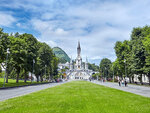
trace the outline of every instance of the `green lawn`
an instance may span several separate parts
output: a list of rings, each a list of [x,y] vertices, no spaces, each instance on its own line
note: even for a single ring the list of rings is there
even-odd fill
[[[51,88],[39,91],[34,93],[19,97],[0,102],[0,113],[150,113],[150,98],[148,98],[137,95],[122,91],[102,86],[94,84],[89,82],[83,81],[75,81],[67,83]]]
[[[15,79],[10,79],[9,78],[8,83],[5,83],[5,87],[10,87],[19,86],[26,85],[30,85],[31,83],[31,81],[26,81],[28,82],[24,83],[24,80],[19,80],[19,84],[18,82],[17,84]],[[0,88],[3,87],[4,78],[0,78]],[[32,81],[32,84],[38,84],[38,83],[34,81],[33,83]],[[39,83],[40,83],[40,82],[39,81]]]

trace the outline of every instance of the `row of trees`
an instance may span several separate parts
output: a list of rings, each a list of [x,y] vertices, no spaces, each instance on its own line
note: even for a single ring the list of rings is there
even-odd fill
[[[134,82],[134,78],[133,80],[135,74],[139,76],[139,79],[142,84],[143,80],[142,82],[142,76],[147,76],[149,79],[149,85],[150,83],[150,27],[148,26],[146,26],[142,28],[141,27],[133,28],[133,30],[131,34],[131,38],[130,40],[126,40],[122,42],[121,41],[117,41],[114,48],[117,58],[113,63],[108,59],[103,59],[100,64],[100,73],[101,71],[103,75],[109,75],[106,77],[110,77],[113,73],[113,71],[115,76],[125,77],[125,76],[129,77],[130,82]],[[104,73],[108,73],[109,74],[104,74]],[[108,71],[105,71],[106,70]]]
[[[42,43],[37,40],[33,35],[25,33],[26,34],[22,34],[16,33],[14,35],[12,34],[5,33],[4,34],[3,29],[0,28],[0,65],[5,69],[6,67],[6,81],[8,84],[8,78],[16,78],[16,82],[18,83],[20,78],[21,79],[25,79],[24,80],[25,83],[28,78],[29,72],[34,73],[37,79],[37,81],[39,81],[39,77],[43,82],[43,78],[50,79],[54,78],[52,77],[58,74],[57,70],[58,64],[58,60],[53,53],[51,47],[45,43]]]
[[[93,64],[88,63],[88,69],[95,71],[99,72],[97,71],[99,71],[99,66],[97,66],[97,65],[93,63]]]

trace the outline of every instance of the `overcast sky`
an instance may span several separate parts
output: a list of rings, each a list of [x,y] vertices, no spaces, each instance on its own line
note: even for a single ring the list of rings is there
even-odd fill
[[[77,51],[76,51],[78,40],[80,41],[82,50],[81,53],[84,61],[87,55],[89,62],[99,64],[100,60],[105,57],[111,59],[112,62],[116,58],[114,50],[114,46],[116,41],[121,41],[130,39],[130,35],[133,27],[137,27],[141,26],[150,25],[150,0],[0,0],[0,27],[4,28],[4,31],[10,33],[10,32],[29,33],[33,34],[36,38],[42,42],[46,42],[48,44],[52,47],[58,46],[64,50],[70,57],[76,58]]]

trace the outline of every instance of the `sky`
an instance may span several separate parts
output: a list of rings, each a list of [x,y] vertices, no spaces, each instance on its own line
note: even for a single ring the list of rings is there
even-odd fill
[[[4,32],[11,33],[11,32],[27,33],[33,34],[40,42],[45,42],[52,47],[56,47],[57,46],[61,48],[71,57],[75,59],[77,55],[77,45],[80,40],[81,47],[81,51],[83,62],[87,57],[89,62],[99,65],[101,59],[105,58],[109,58],[111,61],[115,61],[116,57],[115,53],[114,48],[116,41],[120,41],[129,40],[133,27],[142,27],[146,25],[150,25],[150,0],[0,0],[0,27],[4,29]]]

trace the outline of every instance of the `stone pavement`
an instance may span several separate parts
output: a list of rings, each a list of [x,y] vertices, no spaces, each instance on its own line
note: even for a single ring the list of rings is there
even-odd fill
[[[22,87],[15,88],[9,89],[4,89],[0,90],[0,101],[6,100],[12,98],[28,94],[34,92],[44,89],[56,86],[67,82],[69,81],[64,81],[66,82],[54,83],[44,84],[32,86]]]
[[[119,83],[105,82],[98,81],[94,80],[96,81],[90,81],[93,83],[105,86],[117,89],[132,93],[143,96],[148,97],[150,97],[150,87],[142,86],[133,85],[129,84],[128,85],[127,87],[123,86],[120,87],[118,84]]]

